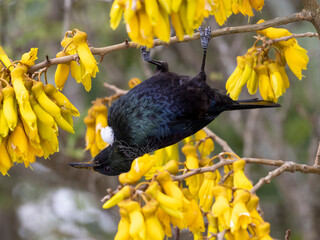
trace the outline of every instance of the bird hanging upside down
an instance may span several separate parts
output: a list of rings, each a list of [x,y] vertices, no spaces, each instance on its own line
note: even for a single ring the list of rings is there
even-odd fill
[[[168,63],[161,61],[157,61],[150,58],[150,54],[144,46],[141,49],[143,59],[148,62],[156,65],[157,69],[156,73],[151,77],[135,87],[113,103],[109,110],[108,117],[108,127],[101,130],[103,139],[111,145],[104,149],[91,161],[83,163],[70,163],[71,166],[79,168],[91,169],[105,175],[118,175],[121,173],[129,171],[133,160],[145,154],[176,143],[185,138],[195,133],[207,125],[217,117],[222,111],[275,107],[281,106],[274,103],[261,100],[255,100],[233,101],[232,99],[207,85],[206,81],[205,66],[206,52],[211,35],[211,29],[208,27],[203,30],[199,27],[202,49],[203,47],[203,58],[200,73],[194,77],[184,76],[168,71]]]

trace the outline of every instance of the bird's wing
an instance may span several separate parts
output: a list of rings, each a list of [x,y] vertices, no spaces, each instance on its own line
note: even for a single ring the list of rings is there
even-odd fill
[[[215,114],[211,112],[209,113],[214,100],[210,94],[212,95],[210,87],[203,82],[189,80],[172,73],[161,73],[152,77],[135,87],[128,93],[116,101],[110,108],[108,121],[114,132],[116,141],[120,141],[129,146],[141,149],[145,152],[149,152],[173,144],[194,133],[202,128],[212,121],[219,113]]]

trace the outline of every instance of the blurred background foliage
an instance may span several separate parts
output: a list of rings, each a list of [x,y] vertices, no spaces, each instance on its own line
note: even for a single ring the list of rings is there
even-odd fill
[[[109,177],[88,171],[82,171],[69,167],[67,163],[73,161],[82,161],[90,159],[89,153],[83,151],[85,143],[84,139],[85,127],[83,120],[92,100],[113,93],[102,86],[106,82],[128,90],[127,82],[133,77],[144,79],[152,75],[154,68],[142,62],[139,49],[128,49],[106,55],[99,67],[100,72],[94,80],[92,90],[88,93],[70,77],[63,91],[81,111],[81,117],[75,120],[75,134],[71,135],[60,131],[60,153],[54,154],[50,160],[39,160],[32,165],[33,171],[18,165],[9,171],[10,177],[1,177],[0,186],[0,234],[2,239],[113,239],[119,218],[117,209],[102,210],[100,200],[106,193],[107,188],[116,188],[118,181],[116,177]],[[270,110],[259,110],[230,113],[225,113],[208,126],[226,141],[239,156],[279,159],[309,164],[313,164],[320,137],[320,99],[319,95],[320,89],[320,54],[319,39],[299,39],[299,44],[308,50],[310,61],[304,78],[301,82],[289,72],[291,86],[281,99],[282,109]],[[95,47],[102,47],[123,42],[127,37],[123,23],[115,32],[110,29],[108,15],[112,1],[95,0],[0,0],[0,43],[12,60],[20,59],[21,55],[32,47],[39,47],[38,62],[43,61],[47,54],[52,59],[61,48],[60,43],[66,31],[76,28],[87,33],[90,44]],[[271,234],[274,238],[283,239],[286,229],[292,229],[292,239],[317,239],[320,234],[320,185],[319,176],[296,173],[285,173],[260,189],[258,193],[266,221],[271,222]],[[236,56],[244,54],[254,41],[254,33],[248,33],[214,38],[210,43],[207,69],[210,85],[223,90],[227,78],[235,68]],[[199,41],[170,45],[169,47],[160,46],[151,52],[155,58],[167,61],[172,71],[182,74],[194,75],[199,71],[202,53]],[[299,0],[267,0],[262,12],[249,19],[239,14],[230,18],[225,26],[234,26],[257,22],[260,18],[269,19],[301,11],[302,5]],[[247,165],[247,173],[254,182],[268,173],[272,168],[268,167]],[[309,22],[299,22],[285,26],[292,32],[299,33],[315,31]],[[48,70],[48,80],[53,83],[55,65]],[[211,17],[203,24],[219,28]],[[239,99],[250,97],[244,91]],[[215,154],[219,153],[220,147],[216,146]]]

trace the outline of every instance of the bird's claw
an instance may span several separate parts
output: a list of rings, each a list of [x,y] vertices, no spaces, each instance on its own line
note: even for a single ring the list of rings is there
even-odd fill
[[[149,62],[151,61],[150,52],[150,50],[147,50],[146,46],[141,46],[140,49],[142,57],[144,61]]]
[[[201,43],[203,49],[207,49],[208,47],[209,42],[211,38],[211,27],[209,26],[207,27],[203,30],[201,26],[199,28]]]

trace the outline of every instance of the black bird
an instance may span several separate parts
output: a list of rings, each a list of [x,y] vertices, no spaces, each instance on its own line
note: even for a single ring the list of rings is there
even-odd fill
[[[132,89],[126,94],[115,101],[109,110],[108,117],[108,122],[109,126],[103,131],[104,137],[111,144],[100,152],[92,161],[84,163],[70,163],[72,167],[92,169],[104,175],[118,175],[121,173],[129,171],[133,160],[138,157],[156,150],[173,144],[195,133],[207,125],[217,117],[222,111],[272,107],[277,107],[280,105],[274,103],[260,100],[256,100],[234,101],[227,96],[222,94],[216,89],[209,87],[206,82],[206,75],[204,71],[207,47],[210,39],[211,31],[210,26],[204,30],[199,28],[203,53],[203,58],[200,73],[194,77],[184,76],[168,71],[168,63],[161,61],[157,61],[150,58],[150,52],[146,51],[145,47],[141,48],[142,56],[144,60],[157,66],[157,70],[154,75]]]

